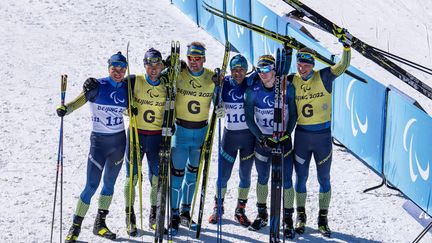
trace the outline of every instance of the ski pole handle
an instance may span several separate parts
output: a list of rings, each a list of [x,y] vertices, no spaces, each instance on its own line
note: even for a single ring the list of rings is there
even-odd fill
[[[61,75],[61,105],[64,106],[65,100],[66,91],[67,85],[67,75],[65,74],[63,75]]]
[[[221,81],[221,77],[222,73],[220,68],[215,68],[214,71],[214,77],[213,75],[212,80],[216,86],[220,86]]]

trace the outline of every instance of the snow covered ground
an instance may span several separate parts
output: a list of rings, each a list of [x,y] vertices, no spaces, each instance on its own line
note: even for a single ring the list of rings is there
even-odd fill
[[[4,124],[1,128],[0,153],[0,242],[49,242],[58,142],[59,118],[54,114],[59,102],[60,75],[67,73],[69,78],[66,100],[71,100],[80,92],[82,83],[89,76],[106,76],[106,60],[113,53],[120,50],[125,52],[127,41],[131,42],[130,62],[132,73],[143,72],[142,57],[148,48],[155,47],[167,54],[171,40],[175,39],[181,41],[184,55],[185,44],[194,40],[205,42],[208,48],[207,67],[214,68],[222,63],[223,46],[189,20],[167,0],[124,1],[102,0],[17,0],[0,2],[1,59],[3,64],[1,70],[0,113]],[[380,179],[355,158],[344,150],[335,147],[332,174],[333,196],[329,217],[333,234],[331,239],[323,239],[316,230],[317,206],[317,185],[314,166],[312,166],[308,187],[310,192],[307,203],[307,210],[309,221],[307,233],[295,240],[306,242],[411,242],[423,228],[401,208],[405,200],[398,192],[383,188],[367,193],[361,193],[365,188],[378,184]],[[316,1],[304,1],[328,18],[348,28],[355,35],[371,44],[393,52],[430,67],[432,57],[428,41],[432,20],[430,0],[403,1],[399,0],[373,1],[337,0]],[[84,185],[90,130],[89,110],[87,105],[65,119],[64,168],[63,239],[69,227],[78,197]],[[264,242],[268,240],[268,228],[258,232],[252,232],[237,225],[232,218],[237,196],[238,175],[234,172],[228,188],[223,226],[225,242]],[[118,234],[118,242],[151,242],[152,234],[145,225],[142,238],[130,238],[126,235],[124,220],[123,184],[125,176],[123,169],[117,181],[114,198],[107,221],[108,226]],[[431,102],[421,96],[388,73],[354,53],[352,63],[379,80],[394,84],[418,99],[426,109],[432,110]],[[97,207],[97,194],[95,196],[79,238],[80,242],[109,242],[95,236],[90,232]],[[212,198],[215,190],[216,163],[213,163],[205,215],[207,220],[213,204]],[[339,54],[341,46],[327,34],[314,31],[325,46]],[[215,242],[216,227],[205,222],[201,238],[204,242]],[[255,186],[253,182],[247,212],[250,218],[255,218]],[[279,13],[287,12],[291,9],[280,1],[264,0]],[[174,241],[179,242],[188,241],[186,229],[182,229]],[[144,222],[148,222],[149,202],[144,198]],[[432,236],[428,233],[422,242],[432,242]],[[418,75],[420,79],[425,80],[431,85],[430,77]],[[56,221],[55,241],[58,241],[58,221]],[[149,189],[148,183],[144,183],[145,196]],[[255,171],[252,180],[256,181]]]

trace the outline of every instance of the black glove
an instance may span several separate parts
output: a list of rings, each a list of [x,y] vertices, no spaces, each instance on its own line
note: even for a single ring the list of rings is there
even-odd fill
[[[285,151],[288,151],[292,149],[292,143],[291,136],[289,134],[285,134],[279,141],[280,144],[286,149],[288,149]]]
[[[262,147],[275,148],[276,148],[278,144],[279,143],[275,140],[270,136],[268,136],[262,135],[259,140],[260,140],[260,144]]]
[[[168,55],[166,59],[162,61],[165,67],[167,67],[169,69],[171,65],[171,55]],[[187,64],[184,60],[180,60],[180,69],[183,70],[187,68]]]
[[[163,63],[165,67],[169,67],[170,65],[171,55],[168,55],[165,60],[162,60]]]
[[[168,85],[169,83],[168,77],[168,73],[166,71],[168,70],[163,70],[165,71],[162,71],[160,76],[159,79],[163,85]]]
[[[83,89],[84,93],[86,93],[94,89],[98,88],[99,83],[97,79],[92,77],[89,78],[85,81],[83,85]]]
[[[215,86],[220,86],[221,82],[222,84],[223,76],[222,77],[221,72],[220,68],[216,68],[214,71],[214,75],[212,77],[212,81],[214,82]]]
[[[290,12],[286,15],[289,17],[293,17],[302,18],[305,16],[302,12],[297,10],[294,10]]]
[[[56,111],[58,116],[60,117],[64,117],[66,115],[67,111],[67,107],[63,105],[58,107],[57,107]]]
[[[134,116],[138,115],[138,108],[134,106],[131,106],[131,111],[132,115],[136,115]]]
[[[336,30],[335,29],[335,33],[338,38],[339,38],[339,42],[341,42],[346,49],[352,45],[352,38],[353,38],[351,34],[344,28],[340,28]]]
[[[181,70],[183,70],[187,69],[187,64],[184,60],[180,60],[180,64]]]
[[[293,51],[293,48],[287,45],[284,45],[284,50],[285,48],[286,54],[287,56],[291,56]]]

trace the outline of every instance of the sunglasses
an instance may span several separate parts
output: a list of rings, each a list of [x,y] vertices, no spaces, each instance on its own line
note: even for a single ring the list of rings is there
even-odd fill
[[[187,57],[189,61],[193,61],[197,62],[202,60],[203,56],[189,56]]]
[[[257,67],[257,72],[260,73],[264,73],[264,74],[268,73],[273,70],[274,70],[274,65],[269,65],[267,66],[261,67]]]
[[[152,64],[157,64],[162,63],[162,59],[158,57],[153,57],[155,58],[146,58],[144,59],[144,63],[145,65]]]

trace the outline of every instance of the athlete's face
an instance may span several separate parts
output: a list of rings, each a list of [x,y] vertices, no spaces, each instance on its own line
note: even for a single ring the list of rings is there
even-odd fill
[[[264,87],[268,88],[272,88],[274,86],[275,80],[275,70],[272,70],[268,72],[259,72],[259,76],[263,83]]]
[[[203,67],[205,60],[205,56],[191,55],[190,54],[187,58],[188,62],[188,66],[191,71],[194,72],[200,72],[203,68]]]
[[[304,79],[308,78],[307,77],[313,69],[314,65],[312,64],[301,62],[297,62],[297,69],[300,76]]]
[[[152,64],[147,64],[145,65],[145,69],[147,74],[150,78],[152,81],[156,81],[158,79],[163,68],[163,64],[161,63],[150,63]]]
[[[246,70],[244,68],[240,67],[236,67],[233,69],[231,69],[231,75],[233,78],[237,83],[237,84],[241,84],[245,78],[246,76]]]
[[[114,66],[110,66],[108,70],[109,72],[110,77],[116,82],[120,82],[122,81],[124,77],[126,72],[126,68],[124,68],[119,66],[115,67]]]

